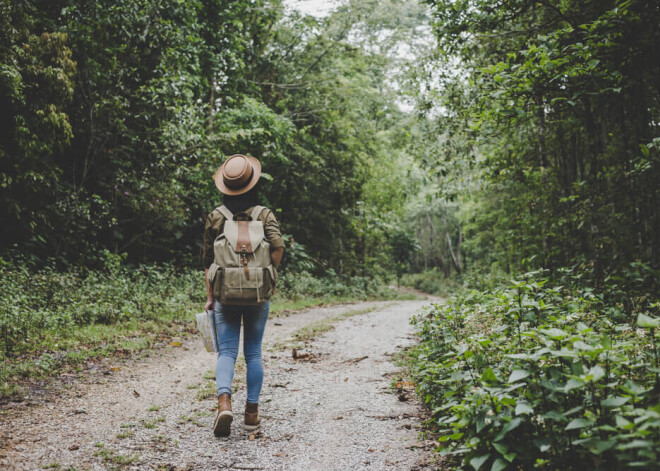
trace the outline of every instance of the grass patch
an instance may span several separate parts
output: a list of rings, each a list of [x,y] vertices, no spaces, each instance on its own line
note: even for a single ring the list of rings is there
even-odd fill
[[[188,423],[195,425],[199,427],[207,427],[197,419],[203,415],[198,413],[191,417],[192,416],[187,416],[183,415],[178,418],[176,423],[182,425],[186,424],[190,424]]]
[[[159,423],[165,422],[166,418],[161,416],[154,419],[150,421],[146,420],[141,421],[143,427],[149,429],[155,429]]]
[[[214,381],[205,381],[198,389],[196,396],[196,400],[201,401],[213,398],[217,396],[217,392],[216,385]]]
[[[209,380],[215,380],[215,371],[213,370],[208,370],[203,374],[203,378]]]
[[[134,436],[134,430],[130,429],[129,429],[118,433],[117,435],[116,433],[116,438],[120,439],[131,438]]]
[[[139,463],[139,455],[127,455],[121,454],[107,447],[101,443],[94,443],[97,450],[94,455],[102,458],[103,462],[112,469],[119,469]]]

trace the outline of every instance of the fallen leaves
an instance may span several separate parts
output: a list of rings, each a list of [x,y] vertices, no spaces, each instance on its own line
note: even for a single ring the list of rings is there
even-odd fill
[[[295,360],[301,360],[311,362],[316,362],[316,356],[312,353],[309,352],[301,353],[295,348],[293,348],[292,351],[292,358]]]
[[[394,384],[396,389],[409,390],[414,390],[415,384],[414,382],[410,381],[405,381],[401,380],[403,381],[398,381]]]
[[[411,391],[413,391],[415,387],[415,383],[411,381],[400,380],[395,383],[396,392],[398,400],[402,402],[408,401],[410,399],[410,395]]]

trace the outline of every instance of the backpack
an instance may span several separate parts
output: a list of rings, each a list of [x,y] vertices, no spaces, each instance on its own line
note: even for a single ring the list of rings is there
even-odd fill
[[[263,224],[258,218],[262,211],[267,208],[256,205],[249,215],[245,213],[232,214],[225,205],[216,208],[225,218],[223,232],[214,240],[214,262],[210,267],[207,275],[212,288],[214,298],[222,304],[239,305],[251,305],[265,302],[274,294],[277,277],[277,273],[271,262],[270,253],[270,245],[266,239]]]

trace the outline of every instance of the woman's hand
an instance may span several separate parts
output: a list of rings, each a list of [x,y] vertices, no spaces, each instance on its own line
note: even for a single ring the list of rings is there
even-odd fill
[[[209,299],[207,299],[207,301],[205,305],[205,311],[209,311],[213,310],[215,302],[215,300],[211,298]]]

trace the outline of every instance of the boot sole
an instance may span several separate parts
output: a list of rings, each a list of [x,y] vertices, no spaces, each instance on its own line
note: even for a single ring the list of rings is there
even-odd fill
[[[233,413],[230,411],[223,411],[217,415],[216,419],[215,419],[213,432],[216,437],[224,437],[230,435],[231,424],[233,420]]]
[[[244,430],[248,431],[252,431],[258,429],[260,426],[260,424],[254,425],[249,425],[243,424],[243,426]]]

